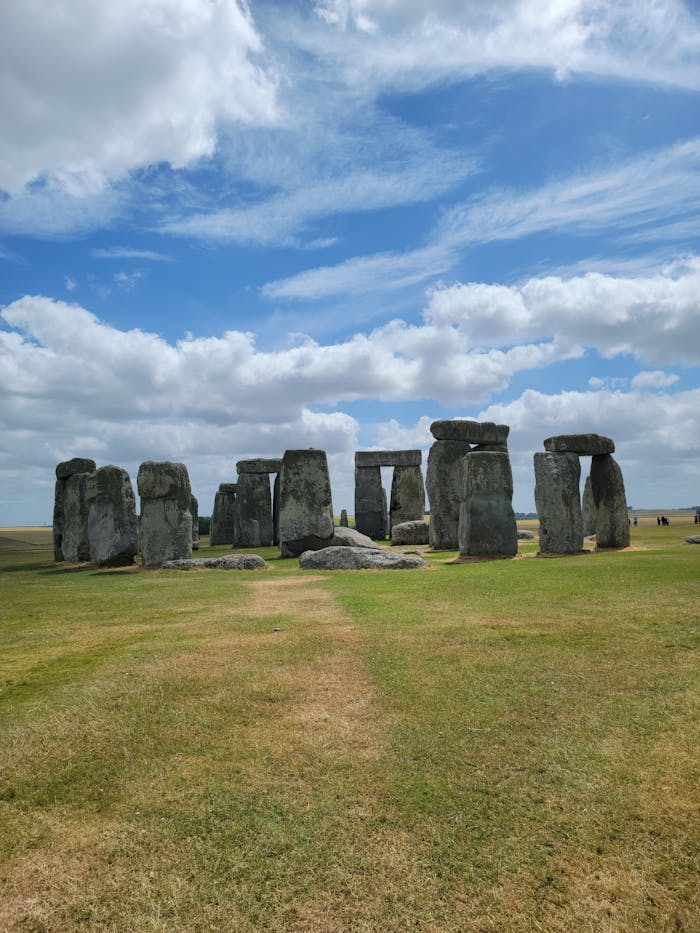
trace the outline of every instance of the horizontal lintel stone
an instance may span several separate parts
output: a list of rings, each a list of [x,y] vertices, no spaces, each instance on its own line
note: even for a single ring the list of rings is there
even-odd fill
[[[264,473],[280,473],[282,466],[282,458],[257,458],[255,459],[241,460],[236,463],[236,467],[238,474],[249,473],[259,474]]]
[[[356,468],[409,466],[420,466],[422,461],[422,454],[420,450],[402,450],[398,451],[359,451],[355,453],[355,464]]]
[[[431,434],[438,440],[456,440],[479,445],[505,445],[510,429],[508,425],[499,425],[492,422],[481,422],[459,419],[433,421],[430,427]]]
[[[221,483],[218,490],[219,492],[231,494],[235,494],[237,490],[237,483]]]
[[[577,434],[553,436],[544,440],[545,451],[561,453],[575,453],[581,456],[591,456],[615,453],[615,446],[612,439],[596,434],[590,433],[588,434]]]

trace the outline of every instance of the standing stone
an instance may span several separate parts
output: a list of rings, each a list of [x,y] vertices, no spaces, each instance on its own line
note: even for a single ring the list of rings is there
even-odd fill
[[[236,547],[250,547],[271,546],[273,542],[273,518],[269,474],[265,472],[243,472],[238,476],[236,499],[236,536],[234,543]]]
[[[193,494],[191,497],[191,504],[190,509],[192,517],[192,550],[194,551],[200,548],[199,526],[198,505],[198,500]]]
[[[517,552],[517,528],[512,505],[513,484],[509,455],[501,452],[471,452],[462,459],[463,498],[460,512],[459,533],[460,555],[465,556],[514,556]]]
[[[134,491],[127,471],[112,464],[100,468],[88,476],[86,482],[86,496],[88,503],[88,532],[90,559],[97,566],[122,566],[132,564],[138,549],[138,529]]]
[[[75,473],[66,480],[64,491],[64,525],[61,546],[64,561],[74,563],[90,561],[90,546],[88,532],[88,517],[87,480],[91,473]]]
[[[595,534],[596,528],[596,513],[591,484],[591,478],[589,473],[585,481],[583,494],[582,511],[583,535],[587,537]]]
[[[596,513],[596,547],[601,548],[623,548],[629,546],[630,540],[629,522],[624,484],[621,469],[612,456],[608,454],[592,456],[591,484]]]
[[[381,470],[379,466],[360,467],[355,466],[355,528],[360,532],[374,539],[385,539],[387,530],[386,505],[385,494],[382,485]]]
[[[273,545],[278,547],[280,540],[280,517],[279,513],[280,509],[280,471],[276,472],[273,484]]]
[[[389,534],[395,524],[399,524],[411,521],[423,521],[425,513],[425,490],[423,476],[420,466],[396,466],[393,472],[390,501],[389,522]]]
[[[346,528],[349,526],[348,519],[347,511],[342,508],[339,522],[340,526]]]
[[[165,560],[191,559],[192,545],[191,487],[186,466],[182,463],[146,461],[140,465],[137,481],[138,492],[141,498],[141,512],[139,532],[139,543],[144,567],[160,567]]]
[[[539,535],[540,549],[542,553],[563,554],[580,553],[583,549],[583,529],[580,499],[580,460],[576,453],[539,452],[534,454],[535,486],[535,500],[539,523]]]
[[[215,495],[214,505],[210,521],[210,531],[209,542],[211,546],[226,545],[232,546],[235,538],[235,506],[237,483],[222,483]]]
[[[309,449],[305,450],[288,450],[284,453],[280,478],[280,549],[283,557],[297,556],[307,550],[314,550],[328,546],[334,534],[333,513],[330,480],[325,451]]]
[[[64,504],[65,486],[69,477],[77,473],[91,473],[97,468],[94,460],[83,458],[75,458],[59,463],[55,469],[56,478],[54,502],[53,523],[53,536],[54,560],[58,562],[63,561],[62,541],[64,530]]]
[[[428,456],[426,483],[430,507],[429,538],[431,547],[436,550],[458,549],[459,545],[458,529],[462,491],[462,472],[461,461],[470,450],[470,446],[467,442],[459,440],[438,440],[431,447]]]

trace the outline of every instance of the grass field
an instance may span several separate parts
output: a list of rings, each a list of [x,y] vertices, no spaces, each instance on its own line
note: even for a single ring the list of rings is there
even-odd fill
[[[429,571],[309,573],[263,548],[270,569],[260,572],[103,570],[52,564],[49,529],[0,529],[0,931],[234,931],[700,931],[700,671],[700,547],[682,543],[697,528],[686,515],[658,528],[653,516],[633,529],[630,550],[537,560],[537,542],[522,542],[522,559],[453,564],[454,553],[433,554]],[[201,556],[228,550],[203,547]]]

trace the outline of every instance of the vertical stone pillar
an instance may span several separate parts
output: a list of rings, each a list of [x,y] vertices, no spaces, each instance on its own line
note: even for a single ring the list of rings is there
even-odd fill
[[[459,532],[460,555],[465,556],[514,556],[517,552],[517,529],[512,503],[513,486],[511,466],[508,453],[480,451],[467,454],[462,461],[462,473],[463,495],[460,513]]]
[[[280,517],[279,513],[280,507],[280,474],[279,471],[275,473],[275,478],[273,484],[273,545],[278,546],[280,541]]]
[[[236,499],[236,531],[235,546],[240,547],[250,547],[271,546],[273,542],[273,521],[269,474],[267,472],[261,473],[245,472],[238,475]]]
[[[75,473],[66,480],[64,491],[64,524],[61,548],[64,560],[73,563],[90,561],[90,547],[88,529],[88,515],[87,482],[92,473]]]
[[[192,551],[199,550],[200,546],[198,507],[198,500],[193,494],[191,497],[191,505],[190,509],[192,517]]]
[[[146,461],[140,465],[137,481],[138,492],[141,498],[141,512],[139,528],[139,543],[144,567],[160,567],[165,560],[190,559],[192,555],[192,539],[191,490],[187,468],[183,463]]]
[[[222,483],[219,487],[215,497],[210,523],[210,546],[228,545],[232,547],[235,537],[235,506],[237,483]]]
[[[348,517],[346,509],[342,509],[341,512],[339,522],[340,527],[348,527]]]
[[[590,474],[586,478],[584,488],[582,506],[582,513],[583,533],[584,537],[594,535],[596,530],[596,513],[591,484],[591,479]]]
[[[534,456],[535,484],[535,501],[538,515],[540,551],[544,553],[561,554],[580,553],[583,549],[583,527],[580,500],[580,460],[576,453],[536,452]]]
[[[64,560],[62,545],[65,524],[64,511],[65,485],[70,476],[79,473],[92,473],[97,468],[94,460],[83,458],[75,458],[57,464],[55,471],[56,477],[53,518],[53,538],[54,560],[59,562]]]
[[[138,529],[134,491],[127,471],[112,464],[100,468],[86,478],[86,496],[88,503],[88,532],[90,559],[97,566],[122,566],[132,564],[138,549]]]
[[[436,550],[458,549],[459,545],[458,529],[462,491],[462,459],[471,449],[469,443],[461,440],[446,440],[435,440],[431,447],[428,456],[426,483],[430,507],[429,540],[431,547]]]
[[[326,454],[320,450],[285,450],[280,473],[280,549],[283,557],[298,556],[306,550],[316,550],[330,545],[334,532],[333,512],[331,490]]]
[[[355,527],[357,531],[374,539],[384,539],[387,533],[386,502],[382,485],[381,470],[380,466],[359,467],[355,466]]]
[[[592,456],[591,477],[591,484],[596,513],[596,547],[601,548],[623,548],[629,546],[630,540],[629,522],[623,477],[620,467],[610,454],[601,454]]]
[[[390,501],[389,520],[389,534],[394,526],[403,522],[412,521],[423,521],[425,514],[425,490],[423,476],[420,466],[395,466],[393,472]]]

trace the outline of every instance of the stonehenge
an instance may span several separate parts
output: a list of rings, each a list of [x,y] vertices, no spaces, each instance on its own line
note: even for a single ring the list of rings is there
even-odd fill
[[[129,475],[124,469],[111,465],[107,465],[88,475],[86,481],[86,497],[88,504],[88,526],[89,560],[98,566],[122,566],[132,564],[138,549],[138,530],[135,497]]]
[[[513,557],[517,552],[517,528],[512,503],[513,485],[509,454],[503,451],[473,450],[461,460],[462,480],[462,496],[458,530],[460,556],[465,557]]]
[[[209,541],[210,545],[227,545],[232,546],[235,539],[235,511],[237,483],[221,483],[215,496],[213,511],[210,518],[210,530]]]
[[[72,476],[78,474],[90,474],[97,468],[94,460],[83,458],[74,458],[68,461],[60,462],[55,469],[56,478],[54,499],[53,522],[53,538],[54,560],[60,562],[64,560],[63,543],[63,538],[65,527],[65,490],[68,479]],[[70,537],[74,537],[72,531]]]
[[[269,459],[257,458],[239,461],[236,464],[238,476],[235,500],[235,525],[233,542],[236,547],[250,547],[271,546],[275,539],[275,513],[270,488],[270,474],[279,474],[282,466],[282,459]],[[274,489],[279,490],[277,482]]]
[[[540,522],[540,548],[543,553],[562,554],[582,553],[584,535],[596,534],[596,548],[623,548],[629,546],[629,523],[623,477],[619,466],[612,456],[615,446],[612,439],[597,434],[555,435],[544,440],[545,453],[534,453],[536,482],[535,495],[538,515]],[[581,456],[591,456],[591,471],[584,488],[583,509],[580,504],[579,481]]]
[[[285,450],[280,473],[279,534],[281,555],[285,557],[298,556],[308,550],[317,550],[329,546],[334,535],[334,527],[331,488],[326,455],[324,451],[312,449]]]
[[[391,530],[392,525],[407,521],[422,520],[425,512],[425,490],[421,466],[422,455],[420,450],[405,450],[401,451],[361,451],[355,453],[355,528],[373,539],[383,540]],[[386,494],[382,486],[381,467],[393,467],[390,501],[387,511]]]
[[[192,536],[191,491],[187,467],[183,463],[147,461],[140,465],[137,480],[137,486],[141,501],[141,513],[139,531],[139,545],[144,567],[160,567],[166,560],[190,559],[192,555]]]

